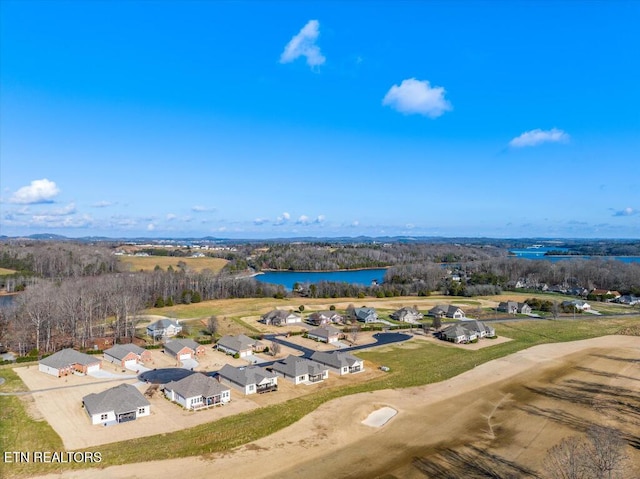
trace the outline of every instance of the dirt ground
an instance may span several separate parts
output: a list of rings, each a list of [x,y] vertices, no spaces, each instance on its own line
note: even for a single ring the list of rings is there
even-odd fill
[[[49,475],[48,478],[103,479],[147,478],[188,473],[190,478],[209,478],[213,469],[218,477],[235,477],[239,475],[257,478],[303,477],[310,479],[333,477],[369,477],[406,478],[443,477],[444,471],[462,478],[470,468],[488,468],[503,476],[526,477],[539,470],[547,450],[565,437],[578,434],[594,423],[610,425],[620,429],[628,441],[639,441],[640,419],[637,412],[640,407],[640,337],[610,336],[583,341],[542,345],[481,365],[454,378],[436,384],[401,390],[386,390],[343,397],[325,404],[292,426],[233,451],[204,458],[190,458],[142,463]],[[369,414],[382,407],[391,407],[399,412],[382,428],[372,428],[361,423]],[[628,446],[630,468],[626,477],[640,477],[640,450]]]

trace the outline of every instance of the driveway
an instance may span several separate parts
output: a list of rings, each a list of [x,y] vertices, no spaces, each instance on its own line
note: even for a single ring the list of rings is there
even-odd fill
[[[194,370],[199,364],[196,360],[192,359],[187,359],[181,361],[183,369]]]
[[[254,355],[248,355],[242,358],[243,359],[249,362],[249,364],[258,364],[262,363],[269,362],[269,361]]]
[[[127,369],[136,373],[136,374],[140,374],[151,370],[151,369],[143,365],[139,364],[135,365],[135,366],[127,368]]]
[[[100,369],[100,370],[88,373],[88,375],[95,378],[106,379],[111,379],[118,378],[122,379],[135,378],[137,374],[119,374]]]

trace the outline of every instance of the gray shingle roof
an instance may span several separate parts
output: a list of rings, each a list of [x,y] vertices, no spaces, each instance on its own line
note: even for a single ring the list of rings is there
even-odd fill
[[[261,383],[264,379],[268,379],[278,377],[275,373],[268,371],[264,368],[259,366],[251,366],[240,368],[235,367],[228,364],[226,364],[217,372],[220,376],[234,383],[244,386]]]
[[[334,351],[327,352],[317,351],[311,355],[311,359],[319,363],[338,369],[346,366],[350,367],[362,361],[348,352]]]
[[[58,369],[70,366],[74,364],[87,365],[93,364],[102,362],[99,358],[71,349],[64,349],[40,360],[40,363],[47,366]]]
[[[291,355],[281,361],[273,364],[272,369],[281,373],[289,377],[296,377],[307,374],[314,376],[321,374],[328,369],[323,365],[318,363],[301,357]]]
[[[219,395],[224,391],[229,391],[229,388],[221,384],[216,380],[201,373],[195,373],[177,381],[172,381],[165,385],[165,389],[171,390],[183,397],[188,398],[200,396],[207,398]]]
[[[176,327],[182,328],[181,327],[177,322],[177,321],[169,319],[161,319],[147,326],[147,329],[151,330],[155,330],[157,329],[162,330],[167,328],[172,325]]]
[[[124,359],[129,353],[133,353],[137,355],[140,355],[146,350],[136,345],[131,343],[129,344],[116,344],[111,348],[104,351],[104,354],[106,354],[120,360]]]
[[[253,348],[257,341],[245,335],[241,334],[236,336],[228,335],[224,336],[218,340],[217,344],[225,348],[230,349],[237,351],[249,350]]]
[[[309,330],[307,334],[327,339],[331,336],[339,335],[342,332],[336,328],[332,326],[324,326],[310,330]]]
[[[83,402],[87,412],[91,415],[107,413],[113,410],[116,415],[129,412],[134,411],[138,408],[150,405],[149,401],[140,393],[137,388],[129,384],[121,384],[117,386],[100,393],[93,393],[83,397]]]
[[[181,350],[185,347],[192,349],[195,352],[200,345],[200,344],[190,339],[187,338],[183,339],[177,339],[169,341],[164,345],[165,352],[167,352],[175,356]]]

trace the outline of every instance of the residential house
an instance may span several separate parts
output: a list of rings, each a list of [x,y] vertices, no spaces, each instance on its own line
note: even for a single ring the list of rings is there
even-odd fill
[[[637,304],[640,304],[640,297],[638,297],[634,295],[623,295],[618,298],[614,301],[620,304],[623,304],[633,306]]]
[[[390,315],[391,318],[395,320],[408,323],[417,324],[423,319],[423,314],[413,307],[403,307]]]
[[[151,352],[132,343],[127,344],[117,344],[103,352],[103,356],[105,360],[114,364],[117,364],[124,368],[133,369],[139,364],[151,360]]]
[[[437,337],[441,339],[456,343],[467,343],[474,340],[478,338],[478,334],[477,333],[466,328],[460,323],[455,323],[443,329],[437,333]]]
[[[148,335],[154,338],[159,338],[172,337],[176,335],[182,331],[182,326],[176,320],[168,319],[161,319],[147,326],[146,330]]]
[[[590,298],[591,297],[601,298],[602,300],[611,301],[617,299],[622,295],[617,291],[613,290],[597,289],[593,289],[589,294]]]
[[[170,400],[179,404],[187,409],[199,409],[216,405],[223,405],[229,402],[231,399],[230,389],[226,386],[222,385],[219,381],[202,373],[193,373],[180,380],[167,383],[164,387],[165,396]]]
[[[315,312],[308,316],[308,322],[314,325],[319,326],[335,323],[338,324],[342,324],[344,321],[344,317],[335,311],[318,311],[320,312]]]
[[[312,339],[330,344],[338,342],[342,336],[342,332],[336,328],[332,326],[328,325],[329,326],[322,326],[318,328],[308,331],[307,336],[310,339]]]
[[[117,386],[104,391],[100,393],[93,393],[83,397],[82,404],[85,410],[91,419],[93,425],[102,424],[107,425],[121,423],[135,420],[141,417],[150,415],[150,403],[140,392],[135,386],[128,384],[121,384]]]
[[[354,308],[353,312],[354,318],[358,321],[365,323],[365,324],[370,323],[378,322],[379,319],[377,313],[374,308],[361,307],[363,308]]]
[[[241,391],[246,395],[258,393],[277,391],[278,387],[278,378],[276,374],[260,366],[234,367],[226,363],[217,373],[221,383],[231,386]]]
[[[453,319],[462,319],[466,317],[464,311],[457,307],[452,305],[438,305],[428,311],[428,316],[441,318],[445,317]]]
[[[574,308],[581,311],[589,311],[591,308],[590,304],[582,300],[569,300],[561,302],[562,309],[571,310]]]
[[[310,359],[326,366],[340,375],[342,375],[364,371],[364,361],[361,359],[354,356],[347,352],[337,351],[328,351],[330,352],[317,351],[312,354]]]
[[[195,359],[195,357],[204,354],[206,347],[188,338],[183,339],[177,339],[169,341],[164,345],[164,352],[175,359],[180,360]]]
[[[286,358],[273,364],[270,368],[273,372],[282,377],[291,381],[296,385],[303,383],[316,383],[328,378],[328,369],[323,365],[311,360],[296,356],[291,355]]]
[[[218,350],[226,353],[232,355],[238,354],[240,358],[252,355],[255,352],[263,351],[265,347],[264,344],[243,334],[235,336],[227,335],[219,339],[216,346]]]
[[[497,309],[498,311],[505,312],[511,314],[529,314],[532,312],[532,308],[526,303],[513,301],[507,301],[505,302],[500,302]]]
[[[262,316],[261,320],[267,325],[283,326],[302,323],[302,319],[301,316],[296,314],[291,311],[281,310],[276,309],[269,312]]]
[[[58,377],[64,376],[75,373],[88,374],[102,369],[102,361],[96,356],[82,353],[73,349],[64,349],[44,358],[39,361],[39,371]]]
[[[475,332],[479,338],[490,337],[495,337],[495,328],[483,322],[476,320],[464,320],[460,324],[464,328],[468,330],[468,331]]]

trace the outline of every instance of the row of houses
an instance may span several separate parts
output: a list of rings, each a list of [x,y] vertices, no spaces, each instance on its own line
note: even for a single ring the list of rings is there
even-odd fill
[[[339,375],[353,374],[364,371],[364,361],[346,352],[332,351],[329,352],[316,352],[308,359],[292,355],[266,368],[259,366],[236,367],[226,364],[213,376],[198,372],[189,375],[177,381],[171,381],[162,387],[165,398],[189,410],[194,410],[227,404],[231,401],[231,387],[246,395],[277,391],[279,377],[296,384],[312,384],[323,381],[329,377],[329,370]],[[83,397],[82,404],[94,425],[100,424],[109,425],[126,422],[150,415],[150,402],[132,385],[122,384],[99,393],[93,393]]]

